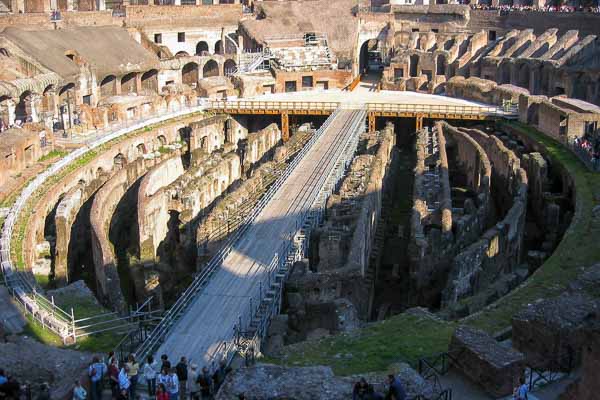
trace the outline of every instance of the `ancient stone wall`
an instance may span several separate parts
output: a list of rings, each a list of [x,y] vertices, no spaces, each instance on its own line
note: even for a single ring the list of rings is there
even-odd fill
[[[119,312],[126,312],[127,306],[121,288],[121,281],[117,268],[117,261],[114,248],[109,239],[109,230],[115,209],[125,194],[135,182],[159,161],[155,159],[148,160],[139,158],[126,165],[99,189],[94,199],[90,215],[92,242],[92,249],[98,290],[97,295],[101,300]]]
[[[472,381],[479,384],[488,393],[495,398],[500,398],[512,394],[513,390],[518,384],[524,368],[524,358],[523,354],[509,347],[503,346],[492,337],[483,331],[465,326],[458,326],[450,342],[449,353],[452,357],[452,366],[468,377]]]
[[[487,135],[480,131],[463,129],[461,130],[479,143],[489,157],[493,167],[492,184],[492,193],[498,207],[496,212],[501,220],[481,235],[479,239],[457,254],[453,261],[447,285],[443,295],[443,304],[448,305],[455,303],[462,298],[476,293],[494,282],[503,274],[510,273],[521,259],[527,202],[527,176],[525,172],[520,166],[520,162],[513,152],[506,148],[498,138]]]
[[[29,266],[33,265],[38,257],[36,245],[44,241],[44,231],[46,223],[46,218],[57,205],[64,195],[80,185],[84,185],[93,181],[103,174],[111,172],[117,163],[125,162],[129,163],[142,156],[153,157],[155,152],[165,143],[171,143],[180,140],[180,129],[186,127],[189,122],[204,117],[198,116],[191,118],[170,122],[155,128],[145,130],[124,138],[115,143],[102,146],[100,155],[98,150],[92,151],[93,159],[85,165],[67,174],[46,191],[36,202],[35,208],[36,212],[28,217],[25,227],[25,238],[23,248],[24,263]],[[56,250],[64,255],[68,250],[62,246]],[[79,207],[74,206],[71,212],[72,216],[78,213]]]
[[[341,183],[340,189],[327,200],[327,217],[323,225],[312,237],[313,259],[312,272],[302,263],[295,264],[293,273],[286,285],[288,303],[289,323],[288,339],[292,342],[305,339],[313,334],[338,332],[354,329],[359,325],[359,318],[364,319],[368,318],[371,290],[364,279],[369,266],[369,260],[381,210],[382,190],[389,175],[388,168],[395,142],[392,125],[388,125],[379,137],[366,135],[361,142],[364,147],[359,155],[355,157],[346,176]]]

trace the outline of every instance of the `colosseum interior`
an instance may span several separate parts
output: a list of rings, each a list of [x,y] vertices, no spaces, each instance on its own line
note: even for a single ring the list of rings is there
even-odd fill
[[[595,240],[600,233],[600,3],[580,0],[279,0],[0,0],[0,399],[86,399],[126,399],[154,399],[154,382],[165,383],[170,399],[404,399],[425,400],[532,399],[593,400],[600,394],[600,249]]]

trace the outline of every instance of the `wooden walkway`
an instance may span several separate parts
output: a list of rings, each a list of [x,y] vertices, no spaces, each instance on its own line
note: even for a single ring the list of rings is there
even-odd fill
[[[172,362],[177,362],[181,356],[186,356],[201,367],[216,361],[212,355],[221,342],[233,336],[235,325],[243,318],[242,327],[251,319],[249,298],[258,298],[260,283],[266,288],[267,277],[266,268],[271,262],[275,254],[291,232],[296,230],[298,216],[312,206],[326,178],[333,169],[343,150],[349,128],[362,115],[359,111],[341,110],[289,176],[234,247],[222,264],[186,311],[173,326],[155,356],[167,354]]]

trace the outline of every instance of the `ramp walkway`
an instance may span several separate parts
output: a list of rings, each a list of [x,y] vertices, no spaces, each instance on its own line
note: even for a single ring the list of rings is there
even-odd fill
[[[270,320],[279,310],[283,284],[292,263],[303,257],[307,244],[308,231],[319,221],[328,195],[342,176],[355,151],[360,133],[365,129],[366,113],[364,109],[337,109],[326,121],[311,140],[292,162],[278,181],[271,187],[237,235],[205,268],[176,304],[169,311],[161,323],[137,351],[138,357],[166,354],[174,361],[185,355],[199,365],[216,367],[221,359],[230,359],[235,351],[243,351],[249,347],[259,351],[260,340],[265,333]]]

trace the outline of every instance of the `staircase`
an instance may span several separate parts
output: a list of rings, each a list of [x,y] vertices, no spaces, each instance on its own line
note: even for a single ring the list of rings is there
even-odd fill
[[[239,65],[234,74],[252,73],[250,72],[265,70],[266,66],[271,58],[271,53],[267,48],[262,51],[256,52],[255,53],[249,52],[241,53],[239,61]]]

